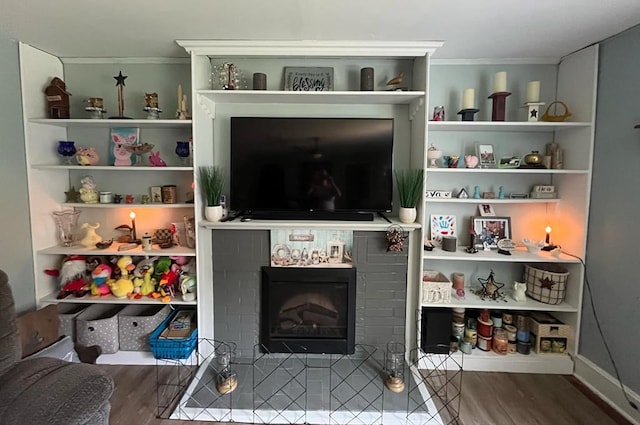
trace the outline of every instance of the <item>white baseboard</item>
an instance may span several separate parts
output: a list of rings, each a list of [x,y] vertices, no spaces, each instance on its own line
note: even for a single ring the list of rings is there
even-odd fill
[[[578,355],[574,357],[575,364],[574,375],[592,391],[618,411],[622,415],[633,424],[640,425],[640,412],[633,409],[628,403],[623,395],[618,381],[608,373],[582,355]],[[636,405],[640,406],[640,396],[625,386],[625,389],[628,396]]]

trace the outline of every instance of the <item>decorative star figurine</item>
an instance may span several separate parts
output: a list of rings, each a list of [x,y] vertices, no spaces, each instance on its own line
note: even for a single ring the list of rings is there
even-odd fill
[[[486,298],[496,301],[503,300],[505,295],[500,291],[504,286],[504,284],[496,281],[494,273],[492,269],[487,279],[479,278],[478,279],[482,286],[482,289],[472,289],[472,292],[479,296],[483,300]]]
[[[66,199],[65,202],[70,203],[79,203],[80,201],[80,192],[76,190],[74,186],[72,186],[70,190],[65,192]]]
[[[541,284],[542,288],[551,289],[552,289],[555,284],[549,277],[545,277],[544,279],[539,279],[539,280]]]
[[[538,116],[538,110],[534,109],[531,109],[530,114],[530,118],[537,118]]]
[[[123,76],[121,71],[120,70],[118,75],[113,77],[117,81],[116,86],[125,86],[125,79],[129,76]]]

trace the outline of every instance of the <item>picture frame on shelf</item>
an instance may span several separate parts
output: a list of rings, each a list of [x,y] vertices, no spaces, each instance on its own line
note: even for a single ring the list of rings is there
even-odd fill
[[[456,216],[451,214],[432,214],[430,217],[431,242],[436,246],[442,246],[442,238],[445,236],[456,236],[457,230],[457,223]]]
[[[511,221],[510,217],[502,216],[485,217],[481,216],[476,216],[472,218],[473,228],[475,236],[474,245],[475,248],[482,248],[497,249],[498,241],[502,239],[511,239]]]
[[[151,203],[162,203],[162,191],[160,186],[152,186],[151,188],[150,186],[150,191]]]
[[[333,67],[284,67],[285,77],[284,91],[333,91],[334,71]]]
[[[480,168],[492,168],[496,167],[496,159],[495,152],[493,144],[479,143],[476,146],[477,155],[479,159],[479,164]]]
[[[492,205],[488,204],[479,204],[478,207],[478,211],[480,216],[485,217],[493,217],[496,215]]]
[[[514,157],[501,157],[499,163],[498,167],[501,168],[517,168],[520,166],[521,162],[521,158],[516,156],[512,156]]]

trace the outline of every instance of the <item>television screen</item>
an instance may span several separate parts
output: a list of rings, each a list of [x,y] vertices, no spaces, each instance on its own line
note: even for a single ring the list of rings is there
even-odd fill
[[[231,132],[230,209],[248,212],[390,212],[392,207],[392,185],[393,119],[363,118],[287,118],[265,117],[231,117]]]

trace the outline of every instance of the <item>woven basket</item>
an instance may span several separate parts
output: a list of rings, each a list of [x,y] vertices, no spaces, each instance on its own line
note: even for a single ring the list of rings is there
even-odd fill
[[[567,106],[564,102],[560,101],[552,101],[547,107],[542,117],[542,121],[553,122],[563,122],[572,116]],[[561,105],[564,109],[564,113],[561,115],[551,115],[550,112],[552,106],[557,104]]]
[[[558,264],[550,263],[536,263],[538,264],[525,265],[524,280],[527,285],[526,295],[540,302],[553,305],[559,304],[563,302],[566,294],[566,287],[569,274],[568,270]]]

